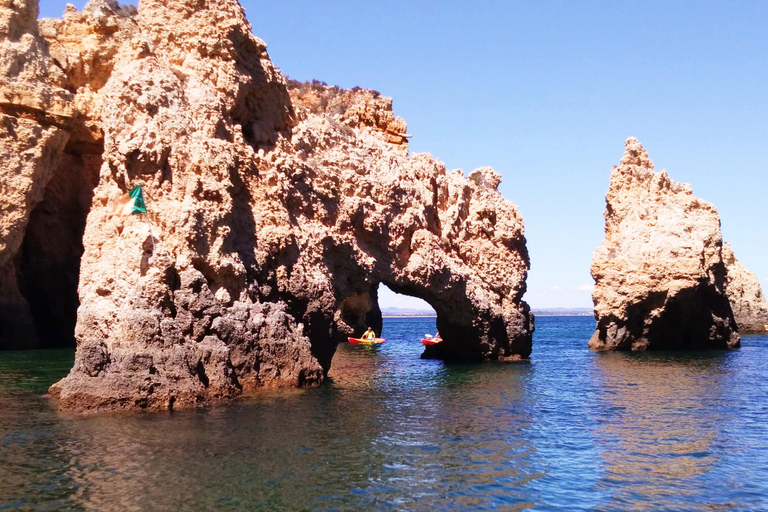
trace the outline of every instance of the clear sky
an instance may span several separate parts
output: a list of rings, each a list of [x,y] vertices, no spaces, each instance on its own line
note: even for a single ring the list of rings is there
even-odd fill
[[[472,169],[489,164],[504,176],[499,190],[522,210],[532,264],[526,298],[533,307],[591,307],[589,269],[593,250],[602,242],[604,197],[611,167],[619,162],[627,136],[636,136],[645,146],[658,169],[666,168],[674,180],[691,183],[695,195],[716,204],[721,215],[724,239],[732,244],[737,257],[768,286],[768,260],[764,251],[768,240],[768,7],[767,1],[495,1],[454,1],[382,2],[295,0],[265,1],[242,0],[255,34],[267,42],[270,56],[285,74],[298,80],[319,79],[339,86],[372,88],[394,98],[395,113],[408,121],[412,152],[430,152],[452,168]],[[59,0],[42,0],[41,16],[60,16],[65,3]],[[413,302],[401,303],[392,295],[383,293],[382,305],[413,306]]]

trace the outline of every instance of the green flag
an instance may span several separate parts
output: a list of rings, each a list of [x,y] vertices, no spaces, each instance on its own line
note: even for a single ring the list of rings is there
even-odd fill
[[[113,214],[121,216],[125,216],[140,213],[145,213],[147,212],[142,190],[142,186],[138,185],[132,189],[126,194],[120,198],[114,209]]]

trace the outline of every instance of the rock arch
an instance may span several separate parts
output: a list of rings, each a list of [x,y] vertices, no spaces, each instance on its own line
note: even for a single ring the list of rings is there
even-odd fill
[[[376,286],[381,283],[427,300],[436,310],[444,344],[429,357],[472,359],[524,358],[530,354],[534,319],[522,298],[529,264],[520,212],[497,191],[501,176],[489,168],[476,169],[467,177],[427,154],[409,155],[405,122],[393,114],[392,101],[371,90],[345,90],[320,84],[287,83],[268,58],[265,44],[254,37],[236,0],[142,0],[138,12],[109,0],[93,0],[81,14],[68,7],[63,20],[40,22],[66,87],[63,99],[77,122],[60,129],[74,141],[104,141],[85,228],[79,280],[75,365],[69,375],[50,389],[66,409],[165,408],[194,405],[244,393],[261,386],[297,386],[321,383],[339,339],[377,316]],[[136,184],[143,184],[150,212],[147,218],[112,216],[115,201]],[[95,46],[84,46],[81,33],[94,33]],[[169,38],[167,26],[179,27]]]

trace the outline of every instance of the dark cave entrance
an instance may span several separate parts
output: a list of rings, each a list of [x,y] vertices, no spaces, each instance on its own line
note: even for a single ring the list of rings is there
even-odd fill
[[[372,286],[368,291],[363,291],[358,293],[354,293],[343,300],[339,306],[336,320],[338,327],[337,342],[346,342],[348,337],[359,337],[370,326],[377,334],[381,334],[382,324],[382,313],[379,307],[378,298],[378,284]]]
[[[100,144],[84,144],[70,143],[61,156],[55,173],[45,189],[44,198],[32,211],[21,247],[14,261],[19,291],[28,304],[39,348],[75,348],[74,332],[79,301],[77,290],[81,258],[83,253],[83,236],[87,215],[90,209],[94,189],[98,182],[102,158],[102,148]]]

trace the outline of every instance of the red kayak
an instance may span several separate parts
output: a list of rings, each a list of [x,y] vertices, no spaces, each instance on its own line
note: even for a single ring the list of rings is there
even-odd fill
[[[442,342],[442,338],[422,338],[421,341],[424,346],[434,345],[438,344]]]
[[[350,344],[373,345],[384,343],[386,339],[380,338],[376,338],[372,340],[368,339],[355,338],[349,337],[348,340]]]

